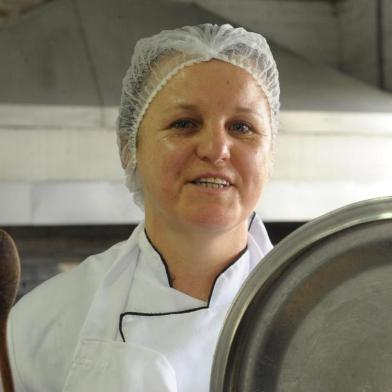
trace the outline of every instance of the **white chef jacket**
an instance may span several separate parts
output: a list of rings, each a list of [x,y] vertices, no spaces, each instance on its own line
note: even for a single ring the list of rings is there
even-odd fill
[[[143,222],[139,224],[127,241],[115,245],[105,252],[88,258],[77,267],[66,273],[60,274],[49,280],[21,299],[12,310],[8,326],[8,340],[12,371],[17,392],[107,392],[204,392],[208,392],[213,355],[221,328],[230,305],[250,272],[272,247],[263,224],[258,216],[254,214],[249,228],[247,249],[216,278],[208,302],[193,298],[171,287],[167,265],[146,235]]]

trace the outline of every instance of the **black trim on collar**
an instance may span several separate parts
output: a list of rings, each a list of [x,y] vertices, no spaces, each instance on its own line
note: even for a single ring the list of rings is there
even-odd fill
[[[165,269],[168,281],[169,286],[173,289],[172,280],[170,275],[170,271],[167,263],[164,257],[163,256],[155,246],[149,237],[147,233],[146,229],[144,229],[145,236],[152,247],[158,254],[160,257]]]
[[[254,220],[256,216],[256,212],[254,211],[251,216],[248,228],[248,232],[250,230]]]
[[[233,261],[228,265],[216,276],[211,289],[207,304],[207,308],[209,307],[215,286],[216,283],[219,277],[227,270],[239,260],[242,256],[248,249],[248,245],[245,246],[245,247]]]
[[[214,291],[215,285],[219,277],[240,259],[248,249],[247,244],[245,247],[233,261],[228,265],[216,276],[211,288],[210,294],[206,306],[199,307],[190,309],[186,309],[181,311],[168,312],[156,313],[132,312],[125,312],[120,314],[119,325],[119,331],[122,339],[124,343],[127,342],[124,335],[122,325],[123,327],[123,318],[128,315],[141,316],[145,317],[164,316],[178,314],[192,313],[193,312],[209,308],[212,296]],[[164,263],[168,275],[169,277],[168,267],[162,256],[160,257]],[[149,241],[152,247],[160,254],[153,245],[150,240]],[[147,233],[145,231],[147,239],[149,239]]]
[[[126,342],[125,336],[123,332],[122,324],[123,322],[123,318],[128,315],[142,316],[145,317],[164,316],[180,314],[190,313],[208,308],[208,304],[207,306],[199,307],[191,309],[186,309],[186,310],[170,312],[154,313],[131,312],[127,312],[120,314],[119,325],[119,329],[121,337],[124,343]]]

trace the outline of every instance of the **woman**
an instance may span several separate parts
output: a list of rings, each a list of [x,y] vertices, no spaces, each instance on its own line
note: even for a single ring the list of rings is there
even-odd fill
[[[145,211],[145,221],[139,224],[128,241],[116,245],[102,254],[91,257],[69,273],[56,276],[21,300],[14,309],[9,325],[9,345],[17,391],[83,392],[90,391],[172,391],[197,392],[208,391],[213,354],[224,318],[232,301],[249,273],[271,247],[263,225],[253,211],[269,175],[279,107],[279,87],[277,70],[266,41],[260,35],[226,25],[220,26],[205,24],[160,33],[137,43],[130,67],[124,79],[118,126],[118,138],[122,163],[126,171],[127,183],[136,201]]]

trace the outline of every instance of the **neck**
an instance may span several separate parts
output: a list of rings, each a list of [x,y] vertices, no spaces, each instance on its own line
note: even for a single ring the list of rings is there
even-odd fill
[[[169,225],[160,225],[146,216],[146,231],[149,238],[168,264],[172,285],[176,289],[198,299],[208,301],[216,277],[227,267],[238,258],[245,248],[247,243],[247,221],[236,227],[221,231],[211,231],[192,229],[186,229]]]

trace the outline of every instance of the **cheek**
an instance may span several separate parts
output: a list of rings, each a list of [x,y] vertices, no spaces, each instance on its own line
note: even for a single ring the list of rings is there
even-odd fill
[[[192,153],[192,149],[189,143],[182,141],[174,140],[170,140],[169,138],[161,140],[159,144],[159,148],[157,152],[157,158],[161,163],[162,175],[166,176],[170,176],[175,180],[182,177],[184,169],[185,170],[187,161],[190,159]]]
[[[186,143],[171,140],[163,138],[143,145],[143,149],[139,152],[140,169],[139,169],[145,189],[154,189],[154,192],[162,191],[168,194],[176,188],[176,184],[180,184],[184,177],[184,172],[188,160],[191,155],[191,147]]]
[[[252,191],[252,196],[260,193],[264,184],[268,178],[268,170],[269,154],[265,150],[260,148],[261,149],[257,149],[251,153],[244,154],[243,157],[244,162],[242,166],[243,174],[247,181],[248,186]]]

